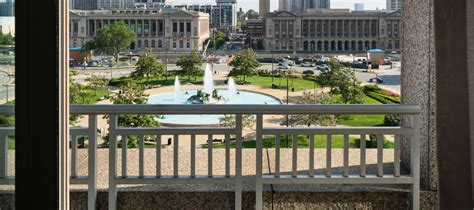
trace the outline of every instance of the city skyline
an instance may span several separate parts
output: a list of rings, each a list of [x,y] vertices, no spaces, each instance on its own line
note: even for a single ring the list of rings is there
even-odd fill
[[[352,1],[344,0],[331,0],[331,8],[348,8],[353,9],[355,3],[363,3],[366,10],[384,9],[386,8],[386,0],[350,0]],[[259,2],[254,0],[237,0],[238,7],[243,9],[245,11],[252,9],[258,12],[258,6]],[[215,0],[175,0],[171,2],[176,5],[177,4],[215,4]],[[271,0],[271,11],[278,9],[278,0]]]

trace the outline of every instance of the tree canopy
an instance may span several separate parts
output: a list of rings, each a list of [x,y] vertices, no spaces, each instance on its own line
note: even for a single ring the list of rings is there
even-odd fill
[[[215,33],[215,47],[214,45],[214,41],[212,37],[205,41],[211,40],[211,42],[209,44],[208,48],[216,50],[218,49],[227,42],[231,40],[230,39],[225,33],[218,31],[216,32]]]
[[[178,72],[180,76],[187,76],[189,81],[190,79],[191,81],[191,76],[193,76],[195,80],[197,75],[203,72],[202,66],[203,62],[201,58],[201,57],[197,51],[193,50],[190,55],[182,55],[176,63],[176,65],[180,67],[182,69],[178,71]]]
[[[354,71],[348,68],[343,67],[339,62],[335,60],[331,60],[329,63],[329,70],[323,71],[319,76],[319,81],[321,85],[329,87],[332,94],[341,95],[341,99],[344,104],[350,103],[351,104],[358,104],[363,103],[365,95],[361,87],[360,86],[360,82],[356,79]]]
[[[119,53],[129,48],[129,47],[137,35],[122,21],[119,21],[114,23],[111,27],[104,27],[98,30],[96,36],[91,40],[87,42],[84,46],[84,50],[88,51],[93,50],[96,54],[105,55],[113,55],[118,63],[119,59]]]
[[[335,126],[337,121],[335,115],[313,114],[306,114],[304,115],[295,115],[291,116],[291,120],[290,123],[294,125],[301,125],[309,127],[312,126]],[[313,94],[308,91],[304,91],[302,97],[295,102],[298,104],[331,104],[331,95],[327,93],[321,93]]]
[[[156,58],[151,51],[147,51],[144,56],[141,56],[138,61],[136,65],[136,69],[132,74],[132,76],[137,77],[146,77],[148,81],[149,77],[156,77],[164,74],[165,70],[165,64],[158,62]]]
[[[231,62],[229,64],[232,68],[231,72],[230,72],[229,76],[243,76],[244,83],[246,81],[246,77],[254,75],[257,73],[257,68],[261,66],[260,62],[257,60],[254,51],[251,49],[249,49],[246,51],[237,52],[235,56]]]

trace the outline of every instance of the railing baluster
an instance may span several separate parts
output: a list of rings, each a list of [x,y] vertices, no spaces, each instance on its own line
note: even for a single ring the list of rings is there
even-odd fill
[[[4,135],[3,135],[1,136],[0,137],[0,178],[6,178],[8,175],[8,136]]]
[[[360,138],[360,175],[361,177],[365,177],[366,175],[366,136],[364,133]]]
[[[128,140],[128,136],[124,135],[122,135],[122,177],[125,178],[127,177],[127,162]]]
[[[382,135],[377,135],[377,176],[379,177],[383,177],[383,152],[384,136]]]
[[[257,128],[256,133],[256,209],[258,210],[262,209],[263,205],[263,185],[261,180],[263,171],[262,170],[262,155],[263,145],[262,138],[263,120],[263,116],[260,114],[257,115],[257,120],[256,124]]]
[[[77,176],[77,152],[78,142],[76,134],[71,137],[71,177],[76,178]]]
[[[89,132],[88,137],[89,135],[88,156],[88,209],[96,209],[97,193],[97,115],[89,115]]]
[[[349,135],[344,135],[344,147],[343,162],[344,168],[343,175],[344,177],[348,177],[349,175]]]
[[[213,153],[213,139],[212,141],[213,136],[212,135],[208,135],[208,177],[212,178],[213,174]]]
[[[332,142],[332,136],[329,134],[327,134],[326,137],[327,142],[326,149],[326,175],[327,177],[331,177],[331,164],[332,158],[331,160],[332,152],[331,146]]]
[[[394,144],[394,176],[396,177],[400,177],[400,135],[395,135]]]
[[[191,162],[190,160],[191,164],[191,177],[195,178],[195,170],[196,166],[195,159],[196,143],[196,135],[192,134],[194,135],[191,135]]]
[[[276,138],[275,143],[276,146],[275,151],[275,177],[279,177],[280,175],[280,135],[276,135],[275,140]]]
[[[161,135],[157,135],[156,138],[156,177],[161,177]]]
[[[176,179],[179,175],[179,141],[179,135],[174,135],[173,142],[174,142],[173,147],[173,175]]]
[[[225,143],[226,147],[225,152],[225,175],[227,178],[230,177],[230,137],[227,133],[227,135],[225,135]]]
[[[117,125],[117,115],[110,115],[109,134],[109,192],[108,194],[109,198],[108,209],[111,210],[115,210],[116,208],[117,186],[116,187],[117,165],[117,135],[115,134]]]
[[[292,135],[292,177],[297,177],[297,160],[298,156],[297,152],[298,144],[298,139],[297,135]]]
[[[235,153],[235,168],[236,166],[235,173],[235,208],[236,210],[240,210],[242,205],[242,152],[242,127],[243,129],[242,122],[242,115],[237,113],[236,118],[236,124],[235,131],[236,135],[235,148],[236,148]]]
[[[309,175],[310,177],[314,177],[314,147],[314,135],[310,135],[309,138],[310,136],[309,142],[310,140],[309,149]]]
[[[144,140],[145,142],[145,137],[144,135],[140,135],[139,138],[139,177],[142,178],[144,177],[144,158],[145,146]]]
[[[420,115],[419,114],[411,116],[413,128],[413,138],[411,142],[411,174],[414,181],[413,180],[412,189],[412,209],[416,210],[420,209],[420,125]]]

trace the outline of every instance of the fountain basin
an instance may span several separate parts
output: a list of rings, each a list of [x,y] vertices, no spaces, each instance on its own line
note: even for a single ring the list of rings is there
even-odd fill
[[[218,94],[224,98],[215,104],[267,104],[272,105],[281,104],[281,101],[277,98],[266,94],[250,91],[239,90],[238,93],[232,96],[232,99],[227,99],[228,94],[229,96],[228,90],[218,90]],[[200,126],[215,125],[219,125],[219,118],[224,115],[163,115],[162,118],[155,119],[166,126],[177,125],[195,125]],[[176,104],[175,99],[175,93],[169,92],[170,93],[165,93],[153,95],[149,96],[148,104]],[[192,90],[188,91],[182,91],[179,95],[178,104],[192,104],[192,102],[187,100],[189,97],[196,94],[198,90]]]

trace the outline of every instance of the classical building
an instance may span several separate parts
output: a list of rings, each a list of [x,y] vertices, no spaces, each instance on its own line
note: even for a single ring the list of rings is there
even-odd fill
[[[386,0],[386,9],[389,11],[394,11],[401,10],[403,7],[403,0]]]
[[[80,47],[95,36],[98,29],[112,24],[118,21],[124,21],[137,35],[136,40],[129,46],[133,50],[143,50],[147,48],[155,50],[185,51],[196,50],[202,50],[204,41],[209,37],[209,15],[204,13],[178,10],[169,12],[165,12],[158,10],[149,10],[130,9],[126,10],[106,10],[84,11],[70,11],[70,47]]]
[[[400,12],[365,11],[361,12],[351,11],[349,9],[323,10],[316,10],[310,13],[293,13],[281,11],[279,12],[269,13],[265,19],[265,40],[264,44],[265,50],[271,50],[273,45],[273,50],[278,51],[295,51],[318,52],[331,52],[364,51],[368,49],[378,48],[391,51],[400,51],[401,17]]]
[[[280,11],[284,11],[296,13],[303,13],[307,11],[309,9],[329,9],[330,7],[330,0],[279,0],[279,6],[278,10]]]

